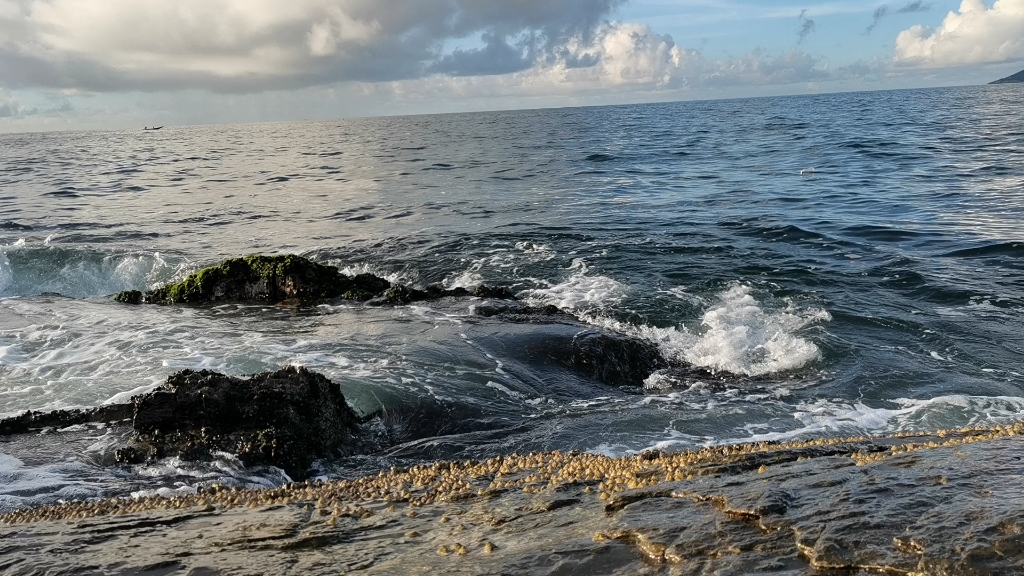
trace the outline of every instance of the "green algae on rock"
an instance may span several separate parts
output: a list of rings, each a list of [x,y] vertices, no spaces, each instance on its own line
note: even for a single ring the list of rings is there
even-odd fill
[[[144,295],[141,302],[163,304],[186,303],[190,304],[223,301],[245,301],[254,300],[272,302],[291,300],[310,302],[342,296],[352,299],[368,299],[391,286],[389,282],[371,275],[345,276],[335,268],[316,263],[303,257],[292,255],[265,256],[253,255],[242,258],[227,259],[217,266],[205,268],[189,276],[182,281],[153,290]],[[135,293],[128,291],[115,295],[115,300],[132,303],[141,301]]]
[[[288,301],[307,304],[338,298],[346,300],[369,301],[378,304],[404,304],[410,302],[450,296],[473,296],[510,299],[515,298],[507,288],[482,286],[469,290],[458,288],[447,290],[434,286],[421,290],[390,282],[373,274],[365,273],[352,276],[341,273],[337,268],[317,263],[298,255],[251,255],[241,258],[227,259],[218,265],[206,268],[190,275],[180,282],[167,285],[145,293],[135,290],[124,291],[114,296],[115,301],[130,304],[197,304],[217,302],[232,302],[259,301],[273,303]]]

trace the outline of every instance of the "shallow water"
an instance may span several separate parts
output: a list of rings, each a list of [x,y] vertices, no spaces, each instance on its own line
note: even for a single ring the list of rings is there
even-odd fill
[[[678,449],[717,442],[926,429],[1015,420],[1023,407],[1024,309],[1024,98],[1019,84],[966,88],[298,123],[166,128],[158,132],[95,132],[0,135],[0,414],[128,400],[181,368],[210,368],[237,375],[298,363],[329,375],[361,413],[433,397],[458,421],[451,434],[398,446],[374,457],[323,463],[324,475],[348,475],[405,459],[478,456],[543,449],[578,449],[618,455],[651,447]],[[667,358],[705,368],[715,377],[667,371],[650,375],[643,390],[611,388],[551,362],[545,351],[561,348],[579,327],[506,323],[472,314],[474,299],[395,308],[327,305],[304,311],[263,306],[129,307],[110,301],[117,290],[153,287],[230,256],[254,253],[298,253],[352,272],[366,271],[411,284],[506,285],[532,303],[558,305],[592,326],[654,341]],[[32,446],[3,447],[0,475],[40,480],[5,490],[5,506],[52,500],[66,484],[87,495],[126,493],[142,486],[185,486],[225,474],[252,479],[226,461],[219,470],[177,462],[129,470],[109,470],[86,454],[53,454],[62,465],[34,461]]]

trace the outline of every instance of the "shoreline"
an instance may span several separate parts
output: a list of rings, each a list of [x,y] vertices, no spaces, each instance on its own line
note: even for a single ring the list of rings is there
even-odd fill
[[[189,497],[113,499],[22,509],[0,517],[1,569],[13,575],[62,567],[72,573],[178,570],[192,574],[266,572],[338,573],[339,569],[373,573],[423,573],[440,568],[455,573],[572,573],[558,570],[645,573],[799,573],[811,569],[916,574],[998,573],[1024,565],[1024,549],[1016,543],[1024,529],[1024,493],[1005,475],[1019,476],[1017,461],[1024,456],[1024,422],[1005,426],[879,436],[720,446],[673,454],[650,452],[615,459],[592,454],[552,452],[500,457],[480,462],[442,462],[389,471],[351,481],[299,482],[272,489],[210,488]],[[53,554],[32,554],[42,548]]]

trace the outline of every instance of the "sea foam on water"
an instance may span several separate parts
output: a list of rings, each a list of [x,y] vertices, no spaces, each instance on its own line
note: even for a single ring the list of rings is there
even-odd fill
[[[692,330],[683,325],[665,328],[632,324],[609,318],[602,310],[622,302],[628,294],[627,286],[609,277],[589,274],[586,264],[580,261],[575,272],[564,282],[547,288],[530,290],[525,293],[527,300],[539,305],[553,305],[575,314],[591,324],[656,343],[666,358],[712,371],[749,376],[760,376],[798,369],[818,359],[821,351],[812,341],[800,335],[800,331],[814,324],[831,321],[831,315],[823,309],[811,308],[802,309],[789,302],[783,310],[766,310],[753,294],[753,290],[749,285],[737,283],[717,295],[717,301],[707,309]]]

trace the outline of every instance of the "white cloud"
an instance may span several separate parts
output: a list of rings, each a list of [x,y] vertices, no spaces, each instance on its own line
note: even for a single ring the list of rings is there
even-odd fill
[[[515,39],[530,38],[529,54],[549,54],[571,36],[587,36],[622,0],[344,0],[0,0],[0,78],[11,87],[70,89],[99,91],[208,89],[229,92],[250,92],[321,85],[344,81],[376,81],[423,77],[444,57],[440,50],[448,41],[489,34],[498,48]],[[475,74],[507,73],[507,60],[494,65],[479,50],[470,49],[451,62],[453,75],[464,72],[456,66],[471,62]]]
[[[512,74],[482,77],[447,77],[439,76],[389,83],[391,89],[397,97],[431,99],[447,94],[469,97],[576,95],[595,93],[651,91],[672,92],[694,92],[726,86],[781,84],[822,81],[832,78],[827,65],[803,52],[793,50],[773,57],[757,50],[737,58],[714,59],[703,56],[699,51],[678,46],[669,35],[658,35],[648,25],[632,23],[609,23],[598,28],[587,38],[577,36],[569,39],[553,58],[538,58],[530,67]]]
[[[308,44],[311,54],[315,56],[328,56],[336,53],[340,45],[351,42],[366,45],[382,32],[382,26],[375,20],[368,22],[353,19],[340,8],[335,6],[331,11],[330,16],[319,22],[313,24],[308,35]]]
[[[997,0],[990,8],[981,0],[963,0],[958,11],[949,13],[935,30],[925,26],[917,25],[899,33],[895,42],[895,60],[897,64],[936,68],[989,63],[1011,62],[1024,59],[1024,0]]]

